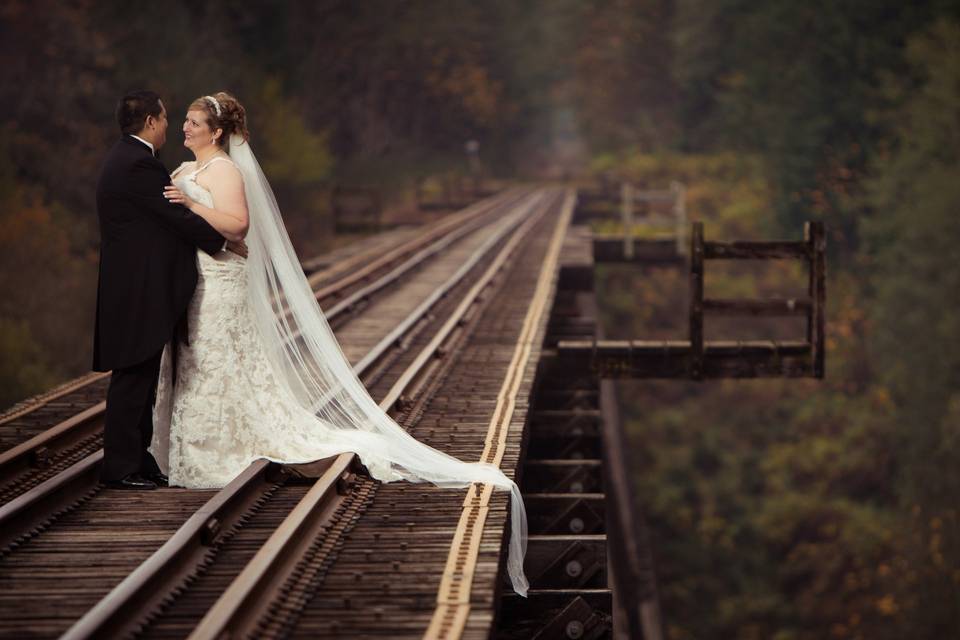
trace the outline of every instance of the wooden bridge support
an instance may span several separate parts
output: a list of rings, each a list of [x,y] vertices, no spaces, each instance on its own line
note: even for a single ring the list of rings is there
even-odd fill
[[[596,378],[586,371],[572,372],[560,370],[541,360],[532,402],[525,457],[520,482],[528,512],[529,538],[525,570],[531,586],[527,600],[505,592],[496,636],[499,640],[585,638],[593,639],[610,638],[613,631],[613,601],[609,571],[606,518],[608,511],[602,474],[599,396]],[[592,271],[566,268],[559,273],[558,287],[545,340],[547,348],[562,338],[580,338],[595,334],[595,314],[582,312],[592,294]]]
[[[594,373],[585,368],[575,370],[563,366],[553,357],[541,360],[532,407],[521,484],[528,515],[530,539],[525,569],[532,586],[527,600],[505,591],[496,638],[503,640],[518,638],[545,640],[576,638],[661,640],[662,634],[649,548],[636,549],[639,540],[646,544],[646,534],[635,535],[643,524],[633,503],[615,398]],[[545,342],[548,349],[563,340],[593,338],[597,331],[592,265],[568,265],[562,269]],[[620,513],[629,503],[630,515]]]
[[[620,414],[616,383],[611,380],[600,380],[600,403],[602,412],[604,485],[609,488],[606,494],[608,506],[607,515],[610,563],[616,605],[614,609],[615,628],[627,632],[618,635],[647,640],[661,640],[664,636],[659,604],[659,597],[649,534],[649,530],[632,489],[633,481],[629,474],[631,467],[629,456],[630,446],[625,434]]]

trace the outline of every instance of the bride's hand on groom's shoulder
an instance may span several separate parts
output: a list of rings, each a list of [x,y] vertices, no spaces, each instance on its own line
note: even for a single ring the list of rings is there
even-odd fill
[[[242,240],[236,242],[232,241],[228,241],[226,245],[226,249],[235,253],[241,257],[246,258],[248,254],[248,249],[246,244]]]

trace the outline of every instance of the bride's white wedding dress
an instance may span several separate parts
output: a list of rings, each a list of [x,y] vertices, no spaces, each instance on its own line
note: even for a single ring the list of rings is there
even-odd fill
[[[526,514],[518,486],[494,464],[462,461],[413,438],[380,408],[356,377],[316,301],[286,233],[273,193],[248,144],[236,135],[230,139],[229,157],[213,160],[233,163],[241,173],[251,223],[247,236],[248,259],[225,250],[212,257],[198,249],[198,282],[187,312],[189,344],[177,344],[177,383],[172,384],[171,344],[164,349],[154,411],[154,431],[150,450],[172,485],[190,488],[219,488],[227,484],[257,458],[288,463],[310,462],[345,452],[355,452],[374,478],[384,482],[404,480],[460,489],[480,482],[511,491],[511,532],[507,567],[515,592],[525,596],[529,585],[522,570],[527,540]],[[199,171],[182,165],[173,175],[174,182],[189,198],[215,209],[212,193],[197,182]]]
[[[313,461],[347,451],[356,451],[374,478],[386,481],[403,479],[378,454],[388,444],[375,433],[356,431],[347,432],[323,424],[322,420],[301,406],[273,371],[247,303],[247,278],[246,259],[228,250],[212,256],[198,249],[198,282],[187,312],[189,345],[178,344],[176,386],[172,386],[170,343],[164,349],[154,411],[154,434],[150,450],[172,485],[189,488],[222,488],[257,458],[267,458],[290,463]],[[174,182],[188,197],[212,209],[214,205],[211,193],[197,182],[197,177],[209,164],[199,170],[174,172]],[[212,161],[231,161],[220,156]]]

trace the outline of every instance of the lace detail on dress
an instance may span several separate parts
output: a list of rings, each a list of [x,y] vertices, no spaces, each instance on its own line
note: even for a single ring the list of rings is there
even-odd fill
[[[154,435],[150,449],[172,485],[194,488],[218,488],[224,486],[258,457],[289,463],[308,462],[347,451],[357,452],[374,477],[386,481],[403,479],[387,461],[371,452],[389,450],[382,437],[374,433],[343,432],[328,425],[302,407],[280,381],[271,364],[257,330],[247,300],[246,260],[230,251],[222,251],[213,257],[198,249],[198,283],[188,308],[189,345],[178,344],[177,387],[171,387],[170,344],[164,350],[154,412]],[[213,208],[212,195],[196,181],[196,171],[178,176],[173,182],[191,198]]]

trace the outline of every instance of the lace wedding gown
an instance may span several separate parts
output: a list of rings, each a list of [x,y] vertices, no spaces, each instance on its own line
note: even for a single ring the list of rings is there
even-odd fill
[[[188,308],[188,345],[178,344],[176,386],[172,386],[170,343],[164,349],[154,411],[154,433],[150,449],[161,469],[169,476],[170,485],[191,488],[218,488],[226,485],[256,459],[265,458],[289,463],[308,462],[349,451],[356,452],[376,480],[388,481],[403,479],[376,451],[389,451],[389,445],[376,433],[325,428],[322,419],[302,407],[278,377],[267,356],[248,305],[246,259],[230,251],[222,251],[213,257],[198,249],[198,283]],[[191,199],[213,208],[212,194],[195,180],[209,164],[196,171],[174,173],[174,183]],[[231,162],[226,158],[218,157],[213,160]]]

